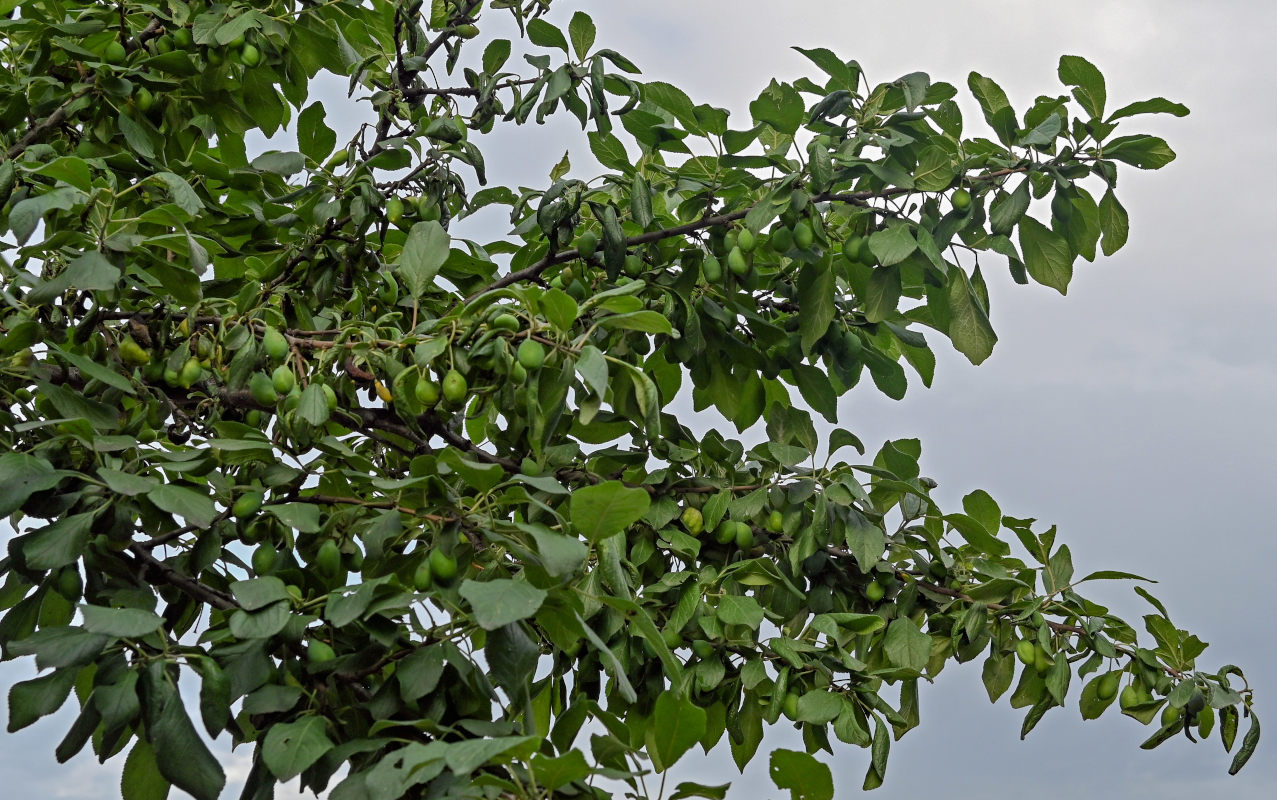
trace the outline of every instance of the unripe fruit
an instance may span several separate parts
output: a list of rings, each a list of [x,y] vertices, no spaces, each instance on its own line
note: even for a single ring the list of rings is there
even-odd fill
[[[398,196],[392,196],[386,201],[385,210],[386,219],[393,224],[400,221],[404,212],[404,203]]]
[[[630,254],[626,256],[624,263],[624,271],[626,275],[632,278],[636,278],[643,274],[644,268],[644,263],[641,257],[635,254]]]
[[[702,639],[694,640],[691,646],[692,651],[698,658],[703,659],[709,658],[714,654],[715,648],[711,642]]]
[[[286,394],[290,392],[296,384],[296,378],[291,368],[286,365],[281,365],[273,371],[271,377],[272,385],[276,392],[280,394]]]
[[[156,52],[162,54],[171,52],[174,48],[174,41],[172,36],[166,34],[155,39],[153,45]]]
[[[335,540],[329,539],[322,543],[315,557],[314,564],[318,571],[322,574],[330,576],[336,575],[339,571],[341,566],[341,552]]]
[[[324,395],[327,406],[330,412],[334,411],[338,408],[339,402],[336,392],[329,384],[322,384],[321,389]]]
[[[737,239],[737,245],[743,253],[748,253],[752,251],[756,244],[756,238],[753,232],[747,228],[742,228],[739,233]]]
[[[244,35],[241,33],[225,44],[228,49],[237,49],[243,47],[246,41]]]
[[[176,387],[179,385],[180,377],[180,373],[176,370],[169,367],[165,366],[163,370],[163,379],[165,384],[172,387]]]
[[[281,332],[274,328],[268,326],[265,330],[262,337],[262,342],[263,348],[268,357],[273,360],[282,360],[287,356],[289,348],[287,340]]]
[[[250,393],[254,401],[262,406],[273,407],[278,401],[278,394],[270,377],[263,373],[257,372],[251,378],[249,384]]]
[[[534,371],[541,367],[545,358],[545,351],[543,346],[538,342],[532,339],[525,339],[517,349],[517,362],[527,370]]]
[[[1108,700],[1112,698],[1117,694],[1120,683],[1120,673],[1116,672],[1110,672],[1100,678],[1097,684],[1097,696],[1102,700]]]
[[[428,561],[433,577],[441,583],[448,583],[455,579],[458,573],[458,564],[455,558],[437,547],[431,551]]]
[[[194,357],[190,357],[183,365],[178,376],[178,385],[183,388],[188,388],[198,381],[203,373],[203,369],[198,359]]]
[[[718,283],[722,278],[722,269],[721,264],[717,257],[711,253],[706,256],[701,267],[702,274],[707,282],[712,283]]]
[[[433,585],[433,576],[430,566],[428,562],[424,562],[415,569],[413,577],[413,585],[417,592],[422,592],[429,590]]]
[[[253,515],[261,508],[264,502],[264,493],[257,491],[249,491],[243,493],[237,498],[232,507],[232,513],[236,518],[243,519]]]
[[[1119,704],[1122,709],[1125,710],[1141,703],[1142,699],[1140,692],[1134,684],[1130,684],[1123,689],[1119,698]]]
[[[969,209],[972,203],[972,197],[969,191],[960,188],[953,193],[951,200],[953,207],[956,211],[963,212]]]
[[[732,522],[728,520],[722,520],[714,531],[714,540],[720,544],[726,544],[734,541],[736,533],[735,528]]]
[[[1168,703],[1163,709],[1160,717],[1161,727],[1166,727],[1175,723],[1180,717],[1181,711]]]
[[[885,587],[875,579],[868,584],[865,589],[866,598],[871,602],[876,603],[882,600],[885,595]]]
[[[142,113],[146,113],[153,107],[155,98],[153,94],[145,87],[140,87],[133,93],[133,99],[135,108]]]
[[[794,232],[794,243],[797,248],[801,250],[808,250],[814,245],[814,232],[809,222],[802,220],[795,225]]]
[[[465,400],[469,386],[464,376],[454,368],[448,371],[442,380],[442,394],[450,405],[459,405]]]
[[[521,384],[525,382],[528,376],[527,369],[521,364],[515,361],[510,368],[509,376],[511,381],[516,384]]]
[[[1017,642],[1016,649],[1017,658],[1025,665],[1030,665],[1034,663],[1037,650],[1036,644],[1032,640],[1024,639]]]
[[[492,320],[491,325],[494,329],[503,330],[511,332],[519,331],[520,326],[519,321],[514,315],[507,313],[500,313]]]
[[[797,692],[787,692],[782,701],[782,710],[786,718],[796,721],[798,710],[798,706],[799,696]]]
[[[681,522],[688,533],[693,536],[697,536],[703,531],[704,523],[702,512],[696,508],[689,507],[684,509],[681,516]]]
[[[189,28],[183,27],[175,30],[173,34],[173,41],[176,47],[181,48],[188,48],[193,45],[193,35]]]
[[[80,600],[83,589],[83,582],[79,572],[74,566],[66,566],[58,573],[56,587],[58,594],[73,602]]]
[[[520,467],[521,474],[532,477],[538,476],[542,474],[542,466],[530,457],[526,457],[521,460]]]
[[[322,664],[331,661],[335,658],[335,653],[332,647],[326,643],[318,640],[311,640],[308,646],[307,653],[308,661],[313,664]]]
[[[738,277],[746,275],[749,271],[749,264],[742,250],[738,246],[731,249],[727,258],[728,267],[731,272]]]
[[[1040,675],[1044,675],[1053,665],[1053,661],[1044,649],[1039,646],[1036,649],[1034,660],[1034,669]]]
[[[597,234],[592,230],[586,230],[578,237],[577,244],[577,249],[581,258],[588,260],[592,259],[596,254],[599,241]]]
[[[241,62],[247,67],[255,67],[261,62],[261,54],[257,47],[251,44],[244,44],[239,54]]]
[[[127,57],[127,52],[123,44],[118,41],[112,40],[106,47],[103,52],[103,57],[106,62],[113,64],[119,64],[125,61]]]
[[[478,27],[472,24],[464,24],[455,26],[454,31],[460,38],[467,39],[475,38],[479,33]]]
[[[783,254],[790,250],[794,242],[794,238],[793,234],[789,228],[784,226],[779,226],[771,232],[769,239],[769,245],[773,251],[779,254]]]
[[[271,543],[267,542],[258,546],[252,555],[251,562],[254,572],[259,576],[267,574],[271,572],[276,562],[277,552]]]
[[[438,402],[440,398],[440,388],[438,383],[432,380],[422,378],[417,381],[414,391],[415,396],[419,403],[428,408],[434,407]]]
[[[783,532],[784,519],[781,511],[773,509],[769,514],[766,527],[771,533],[779,533]]]
[[[118,346],[118,352],[124,364],[128,366],[143,366],[149,364],[151,360],[150,353],[144,349],[134,340],[130,337],[125,336],[120,342]]]
[[[752,547],[754,542],[754,534],[752,529],[748,524],[741,522],[736,522],[735,543],[740,549],[747,549]]]

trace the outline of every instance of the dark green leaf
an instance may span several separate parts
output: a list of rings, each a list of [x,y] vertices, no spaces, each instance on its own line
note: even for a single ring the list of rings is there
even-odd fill
[[[501,578],[483,582],[464,580],[459,589],[459,594],[470,603],[476,621],[483,629],[491,631],[535,614],[545,600],[547,593],[522,581]]]

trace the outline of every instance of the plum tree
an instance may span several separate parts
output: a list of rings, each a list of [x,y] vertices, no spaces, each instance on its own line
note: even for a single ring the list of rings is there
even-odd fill
[[[931,385],[936,341],[981,364],[995,346],[983,271],[1002,260],[1016,281],[1067,290],[1076,260],[1114,254],[1127,240],[1128,217],[1116,194],[1118,170],[1161,168],[1175,157],[1163,139],[1126,129],[1141,115],[1188,113],[1160,97],[1110,109],[1103,75],[1080,56],[1059,60],[1064,87],[1017,111],[993,79],[973,72],[965,81],[983,120],[963,121],[956,86],[918,72],[877,83],[860,64],[822,48],[802,49],[810,74],[768,83],[741,118],[641,72],[624,55],[597,45],[593,19],[549,0],[363,0],[151,3],[32,0],[4,24],[6,64],[0,75],[0,221],[7,247],[0,265],[0,510],[15,530],[0,566],[0,645],[5,659],[32,657],[41,674],[9,689],[9,731],[22,729],[71,702],[80,712],[55,754],[124,758],[124,796],[161,796],[171,784],[202,800],[219,796],[225,773],[194,726],[253,751],[243,798],[270,798],[276,783],[295,779],[338,800],[468,797],[595,797],[646,794],[645,772],[668,773],[694,745],[751,763],[769,725],[796,725],[807,752],[772,752],[771,777],[798,797],[832,798],[831,771],[812,754],[866,747],[864,787],[883,783],[891,742],[918,724],[921,687],[949,664],[981,660],[989,697],[1025,710],[1025,734],[1078,683],[1084,719],[1111,707],[1146,725],[1162,721],[1144,746],[1216,734],[1242,767],[1258,741],[1252,693],[1240,669],[1199,667],[1204,645],[1142,587],[1147,637],[1083,593],[1093,580],[1143,580],[1123,571],[1075,575],[1069,546],[978,490],[942,511],[913,438],[888,441],[873,454],[837,419],[837,400],[851,390],[903,397],[910,383]],[[559,161],[543,186],[518,187],[487,171],[479,134],[566,114],[580,122],[595,165]],[[337,75],[372,116],[342,144],[310,84],[322,70]],[[749,449],[734,436],[692,429],[678,398],[766,441]],[[496,209],[511,227],[468,240],[457,221]],[[288,126],[297,149],[249,151]],[[721,797],[721,790],[683,782],[676,797]],[[492,18],[509,18],[524,41],[502,39]],[[183,675],[200,685],[198,704],[178,694]]]

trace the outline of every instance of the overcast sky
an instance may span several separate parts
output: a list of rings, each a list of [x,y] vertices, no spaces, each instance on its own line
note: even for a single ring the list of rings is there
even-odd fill
[[[914,387],[900,404],[864,391],[843,400],[841,421],[874,448],[887,438],[921,437],[924,472],[940,481],[940,499],[950,505],[975,487],[990,491],[1006,513],[1058,525],[1080,573],[1103,568],[1131,570],[1161,580],[1154,589],[1176,621],[1211,643],[1198,666],[1236,663],[1247,669],[1263,710],[1273,706],[1277,632],[1267,567],[1277,562],[1272,525],[1263,512],[1277,468],[1277,354],[1269,323],[1277,310],[1277,276],[1268,244],[1277,211],[1272,92],[1277,76],[1270,48],[1277,10],[1271,3],[1170,0],[1052,4],[988,0],[864,3],[829,0],[701,0],[583,3],[558,0],[552,20],[563,23],[578,7],[589,10],[599,26],[598,45],[622,51],[644,69],[644,79],[675,82],[699,101],[727,107],[744,128],[748,103],[772,76],[789,80],[816,70],[789,46],[824,46],[860,62],[875,83],[921,69],[964,90],[971,69],[999,80],[1019,111],[1040,94],[1062,94],[1055,70],[1060,54],[1084,55],[1107,77],[1110,108],[1158,95],[1188,104],[1189,118],[1147,117],[1124,123],[1123,131],[1166,136],[1180,158],[1158,173],[1125,169],[1118,193],[1131,215],[1131,243],[1114,257],[1079,266],[1067,299],[1041,286],[1012,286],[1003,268],[986,268],[999,344],[990,360],[977,369],[939,344],[935,388]],[[1022,713],[990,704],[979,684],[979,661],[950,668],[921,694],[923,724],[894,745],[883,797],[916,796],[942,787],[948,798],[1000,798],[1027,791],[1038,800],[1078,797],[1266,799],[1277,795],[1277,767],[1264,748],[1241,775],[1230,778],[1217,737],[1196,746],[1177,739],[1148,754],[1137,747],[1150,731],[1115,713],[1084,724],[1074,706],[1050,712],[1025,742],[1017,740]],[[73,718],[67,711],[0,742],[0,783],[11,797],[101,798],[115,796],[118,768],[81,757],[68,768],[55,765],[51,752]],[[541,185],[550,167],[581,134],[566,123],[495,136],[484,145],[490,176],[509,185]],[[755,767],[739,778],[726,753],[680,765],[672,778],[738,782],[731,798],[782,797],[764,773],[766,748],[796,744],[782,733],[765,741]],[[832,760],[839,798],[858,791],[868,753],[845,745]],[[1126,584],[1092,592],[1121,615],[1136,621],[1148,609]],[[0,685],[29,676],[29,664],[0,669]]]

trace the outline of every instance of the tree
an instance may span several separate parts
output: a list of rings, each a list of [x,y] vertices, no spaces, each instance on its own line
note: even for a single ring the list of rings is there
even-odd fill
[[[832,798],[831,771],[811,754],[847,743],[871,750],[865,788],[882,784],[891,742],[919,723],[919,685],[949,663],[981,659],[989,697],[1026,709],[1025,735],[1079,683],[1084,719],[1112,707],[1155,729],[1143,747],[1215,734],[1232,751],[1241,718],[1251,719],[1230,771],[1249,759],[1260,733],[1241,669],[1199,670],[1204,645],[1141,586],[1148,638],[1080,593],[1086,581],[1144,579],[1111,570],[1078,577],[1055,531],[1009,516],[982,490],[946,514],[933,499],[916,440],[888,441],[866,464],[841,459],[864,445],[848,429],[819,434],[809,410],[836,426],[836,400],[862,381],[897,399],[908,386],[903,362],[928,386],[935,361],[922,329],[931,329],[977,365],[995,346],[981,266],[999,255],[1017,279],[1067,291],[1075,259],[1111,255],[1126,242],[1128,218],[1115,193],[1119,164],[1156,170],[1175,158],[1161,138],[1115,131],[1128,117],[1188,110],[1161,97],[1108,110],[1104,77],[1084,58],[1063,56],[1058,75],[1068,91],[1016,113],[994,80],[974,73],[967,80],[993,138],[966,137],[954,87],[917,72],[876,86],[855,62],[812,48],[812,76],[767,85],[742,125],[666,82],[644,82],[625,56],[595,46],[595,24],[580,10],[554,25],[548,1],[327,2],[106,4],[36,0],[5,22],[0,189],[9,252],[2,264],[0,509],[18,529],[0,563],[3,658],[33,656],[42,674],[9,690],[9,731],[26,727],[76,697],[81,712],[55,753],[124,756],[124,797],[164,797],[172,784],[201,799],[218,797],[225,779],[177,689],[182,674],[199,679],[198,718],[209,735],[253,744],[254,765],[242,797],[264,798],[292,778],[341,800],[369,798],[608,796],[599,780],[654,798],[646,775],[666,772],[693,746],[728,749],[742,768],[782,716],[801,729],[806,750],[770,754],[773,780],[800,798]],[[578,118],[604,175],[583,181],[565,156],[542,189],[487,185],[480,134],[565,111]],[[308,89],[321,69],[345,78],[376,117],[342,148]],[[683,388],[739,431],[762,424],[769,440],[757,447],[681,424],[671,403]],[[508,210],[512,231],[485,243],[454,237],[452,223],[490,207]],[[247,133],[295,130],[298,150],[248,153]],[[510,14],[526,56],[478,25]],[[673,797],[721,797],[725,789],[683,783]]]

